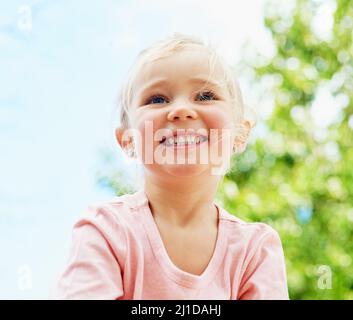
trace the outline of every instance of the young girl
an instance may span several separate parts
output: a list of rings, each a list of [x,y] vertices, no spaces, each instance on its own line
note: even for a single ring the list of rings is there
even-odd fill
[[[67,267],[58,282],[53,293],[53,298],[62,299],[288,299],[284,258],[280,238],[275,230],[263,223],[246,223],[228,212],[214,201],[218,185],[229,164],[231,153],[241,153],[245,148],[251,125],[244,117],[241,94],[230,67],[223,61],[212,47],[192,37],[175,34],[141,52],[122,90],[121,99],[120,127],[116,131],[117,140],[128,155],[142,162],[144,171],[144,184],[136,193],[115,197],[106,203],[89,207],[82,218],[75,224],[73,232],[73,243]]]

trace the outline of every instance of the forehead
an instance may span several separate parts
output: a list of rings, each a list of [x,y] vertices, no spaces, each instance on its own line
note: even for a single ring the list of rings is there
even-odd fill
[[[167,80],[172,83],[174,82],[179,83],[181,81],[186,82],[190,79],[194,78],[203,79],[217,83],[222,83],[224,71],[220,63],[216,60],[214,67],[210,70],[210,62],[211,54],[205,50],[200,48],[195,47],[193,48],[188,48],[178,52],[172,53],[170,56],[161,58],[157,60],[145,63],[138,72],[133,85],[135,93],[141,92],[149,84],[161,79]]]

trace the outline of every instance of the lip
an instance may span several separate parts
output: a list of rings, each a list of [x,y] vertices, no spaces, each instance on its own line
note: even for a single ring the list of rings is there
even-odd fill
[[[195,135],[195,136],[200,138],[200,141],[197,143],[186,144],[174,145],[176,144],[172,145],[167,144],[167,139],[171,137],[172,135],[168,135],[170,136],[166,137],[160,141],[160,144],[163,145],[168,148],[181,149],[187,149],[196,148],[205,143],[208,141],[208,137],[204,135]],[[180,137],[183,136],[183,137],[187,136],[187,134],[183,134],[181,135],[174,135],[172,136],[176,136]]]
[[[190,149],[199,147],[201,145],[205,144],[208,140],[208,138],[207,137],[203,137],[202,140],[201,139],[199,143],[186,144],[178,145],[168,145],[164,142],[160,143],[163,145],[167,148],[182,149]]]
[[[161,144],[165,144],[165,140],[166,142],[168,138],[173,137],[178,137],[190,135],[199,136],[202,141],[199,144],[200,144],[205,141],[202,140],[209,140],[208,139],[208,132],[205,136],[205,134],[198,134],[197,131],[201,129],[194,129],[190,128],[186,129],[180,128],[178,129],[173,129],[171,134],[163,135],[162,139],[158,142]],[[189,144],[191,145],[184,145],[187,146],[193,146],[193,144]]]

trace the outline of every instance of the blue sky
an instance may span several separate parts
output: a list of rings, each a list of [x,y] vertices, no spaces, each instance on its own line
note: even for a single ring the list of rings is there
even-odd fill
[[[256,10],[247,5],[221,1],[179,1],[175,2],[155,1],[97,1],[93,2],[79,1],[1,1],[0,6],[0,182],[0,249],[2,254],[0,268],[0,298],[34,299],[47,297],[51,287],[64,267],[70,246],[72,225],[88,204],[110,198],[112,194],[96,186],[96,172],[105,168],[102,159],[102,150],[113,150],[117,168],[128,167],[115,143],[113,132],[116,116],[114,112],[116,98],[120,83],[139,51],[152,42],[173,32],[191,33],[218,44],[225,57],[231,61],[236,60],[241,43],[246,39],[261,32],[261,1],[249,1]]]
[[[8,1],[0,1],[0,228],[0,298],[43,298],[47,298],[51,286],[64,267],[70,246],[72,225],[88,204],[110,198],[112,194],[96,186],[96,172],[105,168],[102,159],[102,150],[112,150],[116,167],[129,168],[116,145],[113,133],[116,117],[113,110],[120,83],[139,51],[152,42],[174,32],[190,33],[217,44],[221,53],[233,65],[240,59],[242,43],[251,41],[261,48],[262,52],[269,55],[273,53],[268,33],[262,26],[262,0],[234,1],[185,1],[111,1],[65,1]],[[245,91],[251,91],[244,83]]]

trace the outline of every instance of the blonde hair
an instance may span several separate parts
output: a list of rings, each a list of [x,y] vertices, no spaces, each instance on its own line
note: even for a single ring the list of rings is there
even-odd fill
[[[119,116],[120,126],[124,129],[130,128],[131,122],[129,118],[129,109],[132,102],[134,91],[134,82],[139,71],[146,64],[165,57],[168,57],[175,53],[195,45],[209,52],[210,56],[209,62],[210,70],[209,78],[210,77],[215,67],[216,63],[220,64],[223,71],[223,77],[222,84],[225,84],[230,95],[233,106],[235,122],[236,124],[240,122],[244,119],[244,106],[242,96],[238,82],[235,77],[232,68],[225,62],[223,58],[219,56],[215,48],[211,44],[206,44],[202,41],[194,36],[190,36],[179,33],[174,33],[173,35],[159,41],[158,41],[140,52],[135,63],[129,71],[126,81],[122,85],[119,97],[119,101],[120,111]]]

